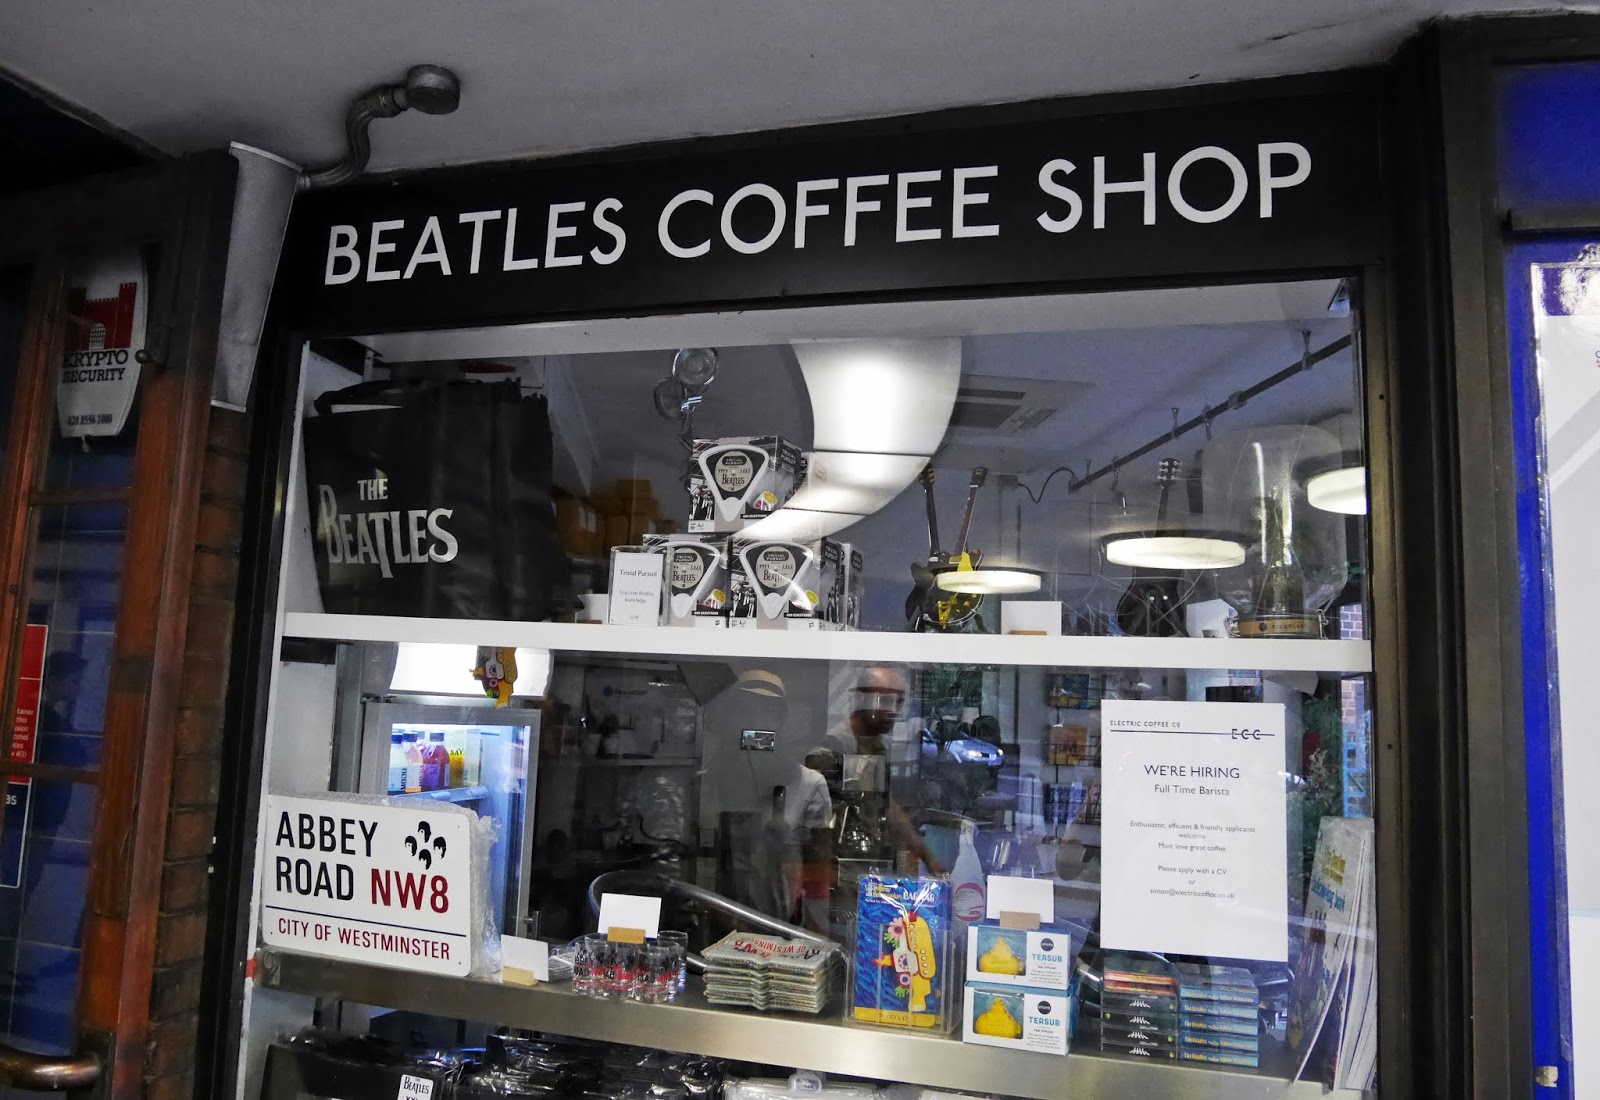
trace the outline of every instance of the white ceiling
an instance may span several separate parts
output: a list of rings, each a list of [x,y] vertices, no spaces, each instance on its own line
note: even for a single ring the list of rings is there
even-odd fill
[[[810,0],[789,4],[727,0],[481,0],[452,4],[429,0],[5,0],[0,5],[0,66],[164,150],[176,153],[242,141],[304,163],[335,159],[342,151],[342,114],[355,92],[400,78],[408,64],[426,61],[449,65],[463,77],[463,105],[454,117],[407,115],[375,126],[373,169],[412,167],[904,113],[951,106],[1307,72],[1382,61],[1420,24],[1433,16],[1575,7],[1559,0],[1134,0],[1058,3],[1037,0]]]
[[[1050,593],[1086,604],[1120,595],[1128,571],[1101,562],[1094,538],[1117,526],[1153,518],[1159,493],[1154,472],[1164,456],[1192,462],[1207,438],[1199,428],[1077,494],[1058,476],[1038,506],[1002,486],[1009,473],[1038,493],[1049,471],[1065,463],[1081,473],[1086,460],[1099,467],[1171,429],[1174,406],[1184,420],[1294,363],[1302,355],[1302,331],[1309,331],[1314,350],[1351,333],[1351,316],[1327,310],[1336,284],[1326,281],[938,303],[933,314],[917,303],[520,326],[488,331],[447,331],[372,339],[391,362],[497,356],[508,364],[553,363],[570,377],[582,416],[554,415],[557,436],[587,432],[596,486],[621,477],[649,479],[664,515],[682,520],[687,503],[680,481],[685,456],[673,425],[655,413],[650,391],[669,368],[677,338],[721,345],[722,361],[696,420],[697,436],[780,434],[809,449],[811,410],[805,382],[787,341],[821,333],[920,333],[963,334],[962,385],[985,385],[988,378],[1065,384],[1069,399],[1054,416],[1020,437],[950,431],[933,459],[943,540],[953,542],[971,467],[985,465],[992,476],[974,511],[973,544],[1047,574]],[[1355,362],[1346,350],[1216,419],[1218,434],[1276,424],[1319,424],[1331,431],[1348,430],[1347,446],[1357,446]],[[839,533],[864,553],[875,627],[894,622],[909,585],[908,563],[927,553],[923,492],[911,485],[877,513]],[[774,344],[730,343],[775,335]]]

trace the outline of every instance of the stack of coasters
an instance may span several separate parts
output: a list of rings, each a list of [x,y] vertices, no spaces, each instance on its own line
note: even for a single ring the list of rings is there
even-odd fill
[[[1177,967],[1180,1008],[1180,1057],[1187,1060],[1254,1068],[1259,1065],[1258,989],[1250,972],[1243,968],[1184,963]]]
[[[1101,994],[1101,1051],[1108,1054],[1158,1060],[1175,1060],[1178,1052],[1179,1012],[1178,983],[1170,964],[1158,959],[1148,959],[1112,952],[1105,955],[1104,978]]]
[[[840,951],[811,942],[735,931],[705,951],[705,989],[707,1000],[715,1004],[755,1008],[762,1011],[782,1011],[813,1014],[821,1013],[839,989],[843,966]]]

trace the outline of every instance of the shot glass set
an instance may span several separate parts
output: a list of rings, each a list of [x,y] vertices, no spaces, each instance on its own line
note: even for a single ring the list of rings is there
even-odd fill
[[[574,941],[572,985],[574,991],[586,995],[653,1003],[670,1003],[686,985],[687,933],[662,929],[657,938],[641,943],[616,942],[601,933],[589,933]]]

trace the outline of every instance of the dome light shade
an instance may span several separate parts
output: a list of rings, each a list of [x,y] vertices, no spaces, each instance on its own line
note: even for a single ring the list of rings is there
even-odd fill
[[[1309,478],[1305,485],[1308,503],[1324,511],[1356,515],[1367,515],[1368,501],[1366,487],[1366,469],[1364,465],[1354,465],[1324,471]]]
[[[1236,539],[1224,534],[1204,532],[1125,532],[1103,537],[1102,544],[1107,560],[1118,565],[1135,568],[1150,568],[1183,570],[1228,568],[1242,564],[1245,559],[1245,546]]]

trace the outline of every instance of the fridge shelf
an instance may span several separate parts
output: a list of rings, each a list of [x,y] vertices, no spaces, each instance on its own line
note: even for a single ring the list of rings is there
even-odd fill
[[[1292,1068],[1281,1049],[1271,1063],[1263,1049],[1264,1070],[1256,1073],[1174,1063],[1151,1064],[1078,1051],[1064,1057],[964,1044],[956,1038],[849,1024],[833,1016],[809,1017],[718,1009],[692,993],[670,1005],[650,1005],[576,995],[561,983],[527,986],[410,972],[266,950],[258,958],[255,982],[270,989],[555,1033],[737,1060],[776,1061],[799,1068],[973,1092],[996,1092],[1039,1100],[1061,1100],[1089,1096],[1137,1096],[1145,1100],[1288,1100],[1318,1097],[1357,1100],[1363,1093],[1346,1090],[1327,1092],[1318,1081],[1286,1082]]]
[[[481,800],[489,794],[488,788],[481,785],[475,785],[456,788],[441,789],[397,794],[392,797],[399,797],[458,803]]]
[[[829,631],[735,630],[488,620],[466,620],[289,612],[284,615],[284,637],[345,641],[449,643],[524,647],[573,652],[647,654],[681,658],[695,657],[836,660],[843,661],[1093,668],[1249,669],[1363,674],[1372,670],[1372,647],[1367,641],[1282,639],[1100,637]]]

